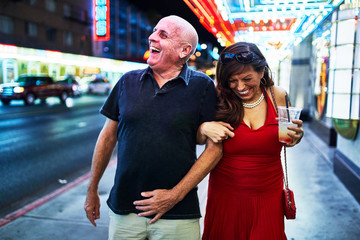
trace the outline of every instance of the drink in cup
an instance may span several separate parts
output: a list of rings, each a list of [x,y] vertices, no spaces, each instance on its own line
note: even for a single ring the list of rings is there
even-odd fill
[[[288,134],[289,132],[293,132],[286,127],[290,126],[297,126],[297,124],[292,123],[292,120],[298,120],[302,109],[301,108],[291,107],[285,107],[279,106],[278,109],[279,137],[279,141],[283,143],[291,143],[291,138]]]

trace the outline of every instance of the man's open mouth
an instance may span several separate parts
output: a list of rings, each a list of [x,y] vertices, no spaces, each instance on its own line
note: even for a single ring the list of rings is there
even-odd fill
[[[161,50],[154,47],[150,47],[150,52],[153,53],[160,53]]]

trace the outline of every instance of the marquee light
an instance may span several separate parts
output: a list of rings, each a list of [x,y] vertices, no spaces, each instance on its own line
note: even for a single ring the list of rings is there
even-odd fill
[[[108,41],[110,38],[110,0],[93,0],[93,37],[95,41]]]
[[[226,7],[223,2],[217,1],[216,4],[214,0],[206,0],[202,1],[194,0],[183,0],[199,19],[201,24],[211,33],[216,37],[220,32],[221,36],[221,40],[226,46],[234,42],[234,39],[236,30],[234,25],[230,23],[229,19],[223,20],[227,18],[225,13]],[[222,12],[218,10],[217,4],[223,5]]]
[[[332,12],[335,7],[345,0],[261,0],[257,1],[249,0],[238,1],[240,5],[234,3],[234,1],[224,0],[183,0],[199,19],[200,23],[211,33],[217,38],[221,46],[227,46],[233,43],[243,36],[245,40],[259,36],[258,40],[263,42],[270,38],[265,33],[271,31],[271,35],[287,33],[290,37],[281,40],[281,48],[284,50],[292,44],[298,44],[306,37]],[[269,41],[266,46],[269,47]]]

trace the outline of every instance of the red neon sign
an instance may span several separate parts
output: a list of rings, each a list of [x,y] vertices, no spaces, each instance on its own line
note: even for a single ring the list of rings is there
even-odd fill
[[[110,38],[110,0],[93,0],[93,37],[95,41],[108,41]]]

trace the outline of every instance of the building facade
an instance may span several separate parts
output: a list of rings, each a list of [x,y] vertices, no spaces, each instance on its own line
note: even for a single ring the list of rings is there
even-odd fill
[[[2,0],[0,3],[0,43],[13,45],[30,48],[51,50],[77,54],[90,55],[92,50],[91,25],[92,14],[91,9],[91,0],[79,0],[75,1],[67,0],[17,0],[13,1],[9,0]]]
[[[134,66],[139,66],[136,62],[145,63],[144,54],[148,48],[147,39],[152,31],[154,24],[149,21],[146,14],[135,6],[126,1],[114,0],[99,1],[89,0],[1,0],[0,5],[0,84],[14,81],[21,74],[46,74],[56,79],[69,74],[74,75],[81,78],[93,74],[103,74],[112,81],[116,81],[125,72],[132,68],[129,61],[134,62]],[[94,24],[97,18],[95,4],[104,2],[110,5],[106,9],[109,13],[108,23],[110,35],[109,39],[98,41],[94,34],[95,29]]]
[[[311,120],[310,127],[321,139],[334,149],[334,155],[330,157],[334,172],[360,203],[360,136],[359,132],[360,124],[360,44],[359,1],[350,2],[341,5],[336,9],[313,32],[298,45],[293,48],[291,69],[290,88],[290,94],[295,105],[303,108]]]

